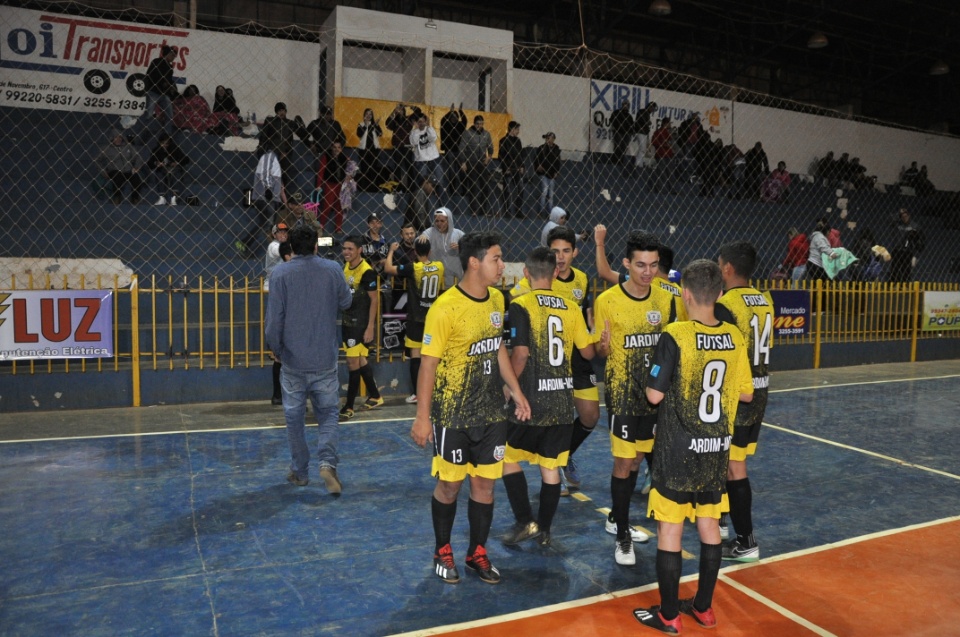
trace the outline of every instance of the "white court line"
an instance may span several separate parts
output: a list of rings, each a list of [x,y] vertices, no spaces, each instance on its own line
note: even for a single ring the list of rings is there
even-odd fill
[[[766,598],[751,589],[728,578],[726,574],[736,571],[760,567],[776,562],[795,558],[923,528],[960,521],[960,515],[873,533],[820,546],[800,550],[770,558],[765,558],[758,562],[732,565],[724,568],[718,576],[724,583],[753,598],[820,635],[829,637],[833,634],[817,626]],[[435,627],[395,635],[391,637],[425,637],[466,630],[473,628],[501,623],[589,605],[656,589],[658,584],[654,583],[641,587],[608,593],[578,600],[574,600],[514,613],[456,624]],[[682,578],[680,582],[689,582],[697,579],[699,575],[693,574]]]
[[[830,383],[800,387],[771,390],[768,391],[769,394],[780,393],[787,393],[799,391],[836,388],[843,387],[878,384],[907,382],[956,378],[960,377],[960,374],[952,374],[948,375],[911,378],[903,378],[867,381],[859,381],[847,383]]]

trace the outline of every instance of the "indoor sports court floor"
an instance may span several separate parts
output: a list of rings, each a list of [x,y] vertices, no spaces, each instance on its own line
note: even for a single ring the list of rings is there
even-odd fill
[[[264,401],[67,412],[0,414],[0,635],[210,635],[231,636],[264,635],[546,635],[578,637],[657,634],[635,622],[631,609],[656,603],[655,540],[637,547],[637,567],[619,567],[613,561],[614,539],[603,531],[611,463],[606,435],[593,434],[579,453],[585,483],[580,497],[563,499],[554,526],[553,547],[508,549],[497,540],[513,520],[500,485],[489,551],[504,578],[500,586],[488,586],[467,572],[458,586],[445,585],[432,574],[429,456],[408,438],[413,407],[402,405],[369,414],[342,427],[341,499],[327,496],[312,464],[311,485],[300,489],[285,482],[288,454],[281,410]],[[714,601],[720,635],[960,635],[960,569],[957,565],[960,531],[960,361],[884,365],[775,374],[759,454],[750,464],[755,524],[763,558],[758,564],[724,566]],[[461,565],[467,542],[465,489],[454,530],[454,550]],[[687,529],[684,575],[695,577],[697,540]],[[633,500],[633,522],[654,530],[641,516],[646,498],[638,494]],[[710,634],[687,620],[683,634]],[[692,594],[696,587],[687,576],[680,593]],[[271,381],[264,369],[265,396]]]

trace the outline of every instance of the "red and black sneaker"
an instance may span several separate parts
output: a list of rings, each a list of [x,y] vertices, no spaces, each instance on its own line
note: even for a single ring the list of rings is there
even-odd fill
[[[437,551],[434,558],[434,571],[437,576],[445,582],[455,584],[459,582],[460,578],[454,559],[451,545],[448,543]]]
[[[482,545],[478,545],[472,555],[468,555],[466,559],[466,566],[470,569],[476,572],[482,581],[489,584],[499,584],[501,579],[500,573],[491,563],[488,557],[485,549]]]
[[[697,610],[694,606],[694,598],[679,599],[679,609],[680,613],[687,615],[693,618],[699,626],[710,629],[717,627],[717,620],[711,607],[702,612]]]
[[[649,608],[638,608],[633,611],[635,618],[642,624],[649,627],[669,635],[680,635],[682,631],[682,621],[680,615],[671,620],[664,619],[660,612],[660,606],[653,606]]]

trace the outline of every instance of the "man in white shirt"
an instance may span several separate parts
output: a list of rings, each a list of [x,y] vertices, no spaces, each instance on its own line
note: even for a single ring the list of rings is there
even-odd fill
[[[438,137],[434,128],[427,123],[427,116],[421,112],[410,135],[410,142],[414,155],[414,164],[421,178],[431,178],[432,182],[439,188],[441,184],[442,172],[439,149],[437,145]]]

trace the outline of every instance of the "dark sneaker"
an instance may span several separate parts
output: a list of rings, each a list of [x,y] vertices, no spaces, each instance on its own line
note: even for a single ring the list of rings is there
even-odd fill
[[[736,538],[729,543],[723,545],[722,550],[722,560],[729,561],[749,563],[758,561],[760,558],[760,554],[758,545],[754,541],[752,546],[743,546]]]
[[[434,557],[434,571],[437,576],[445,582],[453,584],[459,583],[460,577],[454,559],[451,545],[448,543],[437,551]]]
[[[531,521],[526,524],[515,524],[513,528],[502,538],[502,542],[506,545],[510,546],[519,544],[524,541],[538,536],[540,533],[539,525],[535,521]]]
[[[363,406],[365,410],[370,410],[378,408],[384,404],[384,400],[382,397],[376,398],[371,398],[367,399]]]
[[[291,471],[286,477],[287,481],[299,487],[303,487],[309,485],[309,479],[305,477],[302,478],[297,476],[295,472]]]
[[[339,421],[342,422],[352,419],[354,415],[354,410],[343,406],[339,412]]]
[[[679,600],[679,607],[680,613],[687,615],[693,618],[699,626],[710,629],[717,627],[717,620],[711,607],[703,612],[697,611],[694,607],[694,598],[688,598]]]
[[[574,458],[570,455],[566,466],[559,468],[568,487],[576,489],[581,486],[581,478],[577,464]]]
[[[340,497],[342,490],[342,485],[337,475],[336,468],[326,465],[321,467],[319,471],[320,477],[324,480],[325,486],[328,492],[335,497]]]
[[[653,606],[649,608],[638,608],[633,611],[634,616],[641,624],[669,635],[677,635],[681,634],[682,628],[682,621],[680,615],[673,619],[668,621],[664,619],[660,613],[660,606]]]
[[[466,561],[466,566],[477,573],[481,580],[486,583],[493,584],[499,584],[501,580],[500,573],[491,563],[483,546],[479,544],[472,555],[467,556]]]
[[[551,535],[549,531],[541,531],[539,536],[537,538],[537,542],[540,547],[545,548],[549,547],[551,543]]]
[[[271,398],[271,405],[276,406],[282,405],[282,397],[279,397],[275,396]]]

